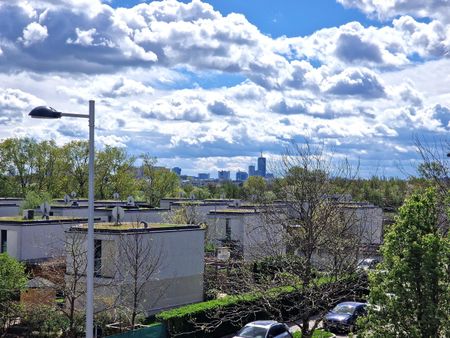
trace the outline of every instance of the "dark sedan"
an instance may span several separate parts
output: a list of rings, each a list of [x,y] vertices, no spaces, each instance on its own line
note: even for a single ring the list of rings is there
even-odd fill
[[[330,312],[325,315],[323,322],[324,329],[331,331],[335,330],[338,331],[351,332],[355,331],[356,327],[356,322],[357,318],[366,314],[366,310],[367,304],[358,302],[343,302],[334,307]]]

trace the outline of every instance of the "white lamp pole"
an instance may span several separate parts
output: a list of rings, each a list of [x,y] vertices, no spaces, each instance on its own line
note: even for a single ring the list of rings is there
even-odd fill
[[[89,102],[89,168],[88,201],[88,245],[87,252],[88,256],[87,265],[87,281],[86,314],[86,338],[93,338],[94,329],[93,325],[94,309],[94,172],[95,150],[94,144],[95,114],[95,101],[91,100]]]
[[[94,172],[95,150],[94,144],[95,116],[95,100],[89,100],[89,115],[66,113],[59,112],[50,107],[41,106],[33,109],[29,114],[32,118],[51,119],[61,118],[63,116],[89,119],[89,170],[88,193],[88,224],[87,247],[87,266],[86,287],[87,291],[86,300],[86,338],[93,338],[94,330],[93,324],[94,306]]]

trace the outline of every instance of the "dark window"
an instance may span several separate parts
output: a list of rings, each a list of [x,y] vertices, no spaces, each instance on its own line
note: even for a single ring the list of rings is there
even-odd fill
[[[94,240],[94,275],[97,276],[101,276],[101,266],[102,248],[102,241],[100,240]]]
[[[227,218],[225,221],[226,233],[226,240],[230,241],[231,239],[231,232],[230,219]]]
[[[283,326],[285,325],[274,325],[269,331],[268,337],[275,337],[282,334],[287,332],[287,329]]]
[[[1,234],[0,235],[1,239],[0,246],[0,253],[6,253],[7,251],[7,230],[1,230]]]

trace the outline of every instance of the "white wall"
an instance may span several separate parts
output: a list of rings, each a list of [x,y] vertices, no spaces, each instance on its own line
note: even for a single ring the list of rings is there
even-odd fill
[[[65,236],[64,231],[75,224],[56,224],[35,224],[31,225],[11,224],[0,224],[0,230],[7,230],[7,250],[9,255],[21,261],[47,259],[53,257],[61,256],[63,253]]]
[[[139,236],[139,240],[147,243],[152,249],[152,254],[148,261],[150,262],[148,268],[156,266],[156,270],[150,277],[144,288],[145,289],[142,301],[148,314],[152,313],[160,309],[196,302],[203,300],[204,243],[204,231],[200,229],[190,230],[180,230],[142,231],[137,234],[132,232],[95,232],[95,239],[102,240],[102,273],[104,278],[99,277],[95,278],[95,293],[98,298],[97,307],[101,309],[101,298],[111,298],[118,297],[121,302],[128,302],[127,297],[123,295],[119,297],[120,291],[132,289],[128,286],[132,281],[131,275],[128,271],[130,265],[126,259],[126,254],[124,250],[130,251],[130,245],[133,246],[135,236]],[[83,251],[86,246],[86,232],[70,231],[66,233],[68,238],[82,238]],[[73,259],[68,255],[67,260],[69,274],[71,272],[70,263]],[[122,284],[122,288],[117,286]]]
[[[18,216],[20,213],[20,207],[16,205],[6,204],[0,204],[0,217],[5,217]]]

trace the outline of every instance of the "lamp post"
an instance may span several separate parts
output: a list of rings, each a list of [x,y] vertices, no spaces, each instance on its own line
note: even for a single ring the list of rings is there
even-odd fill
[[[88,202],[88,244],[87,253],[88,257],[87,262],[87,278],[86,315],[86,338],[93,338],[93,325],[94,301],[93,293],[94,285],[93,281],[94,273],[94,159],[95,155],[94,142],[95,114],[95,100],[89,100],[89,115],[81,114],[63,113],[57,111],[51,107],[41,106],[34,108],[29,114],[30,117],[44,119],[55,119],[63,117],[88,118],[89,120],[89,167]]]

